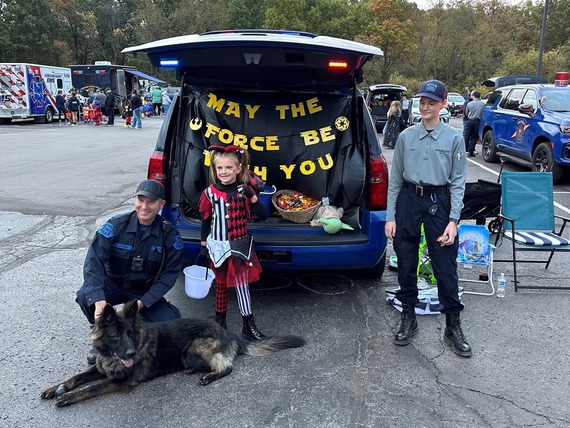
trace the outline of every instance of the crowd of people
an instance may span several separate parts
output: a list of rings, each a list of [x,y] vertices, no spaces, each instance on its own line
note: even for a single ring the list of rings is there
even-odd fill
[[[60,126],[66,125],[74,126],[79,123],[111,126],[115,125],[115,112],[118,106],[117,98],[109,87],[102,89],[97,88],[86,97],[81,94],[79,90],[72,88],[66,93],[59,89],[56,98],[56,107],[58,111],[57,119]],[[138,129],[142,128],[142,117],[160,117],[168,113],[174,94],[155,86],[142,95],[137,89],[133,90],[121,108],[121,117],[125,120],[124,127]]]

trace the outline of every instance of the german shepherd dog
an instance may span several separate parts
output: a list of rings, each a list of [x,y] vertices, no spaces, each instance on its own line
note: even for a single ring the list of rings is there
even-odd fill
[[[213,321],[197,319],[181,319],[149,324],[143,322],[138,313],[136,301],[125,304],[122,312],[116,312],[112,305],[107,305],[96,322],[91,335],[94,346],[98,353],[95,365],[63,382],[47,389],[40,396],[45,399],[55,399],[55,405],[61,407],[69,405],[101,395],[114,392],[126,392],[140,383],[170,373],[183,370],[189,374],[200,371],[207,371],[199,380],[199,385],[206,385],[231,373],[234,359],[239,355],[264,356],[284,349],[301,347],[306,343],[303,338],[295,336],[277,336],[269,337],[253,342],[247,341],[229,332]]]

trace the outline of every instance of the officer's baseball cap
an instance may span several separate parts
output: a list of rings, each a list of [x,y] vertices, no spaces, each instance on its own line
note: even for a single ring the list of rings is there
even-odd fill
[[[144,196],[148,197],[152,201],[159,199],[165,199],[165,190],[164,186],[160,183],[154,180],[143,180],[138,186],[136,192],[134,196]]]
[[[427,97],[432,99],[436,101],[443,101],[447,99],[448,92],[446,87],[444,83],[438,80],[429,80],[422,83],[419,90],[415,95],[417,97]]]

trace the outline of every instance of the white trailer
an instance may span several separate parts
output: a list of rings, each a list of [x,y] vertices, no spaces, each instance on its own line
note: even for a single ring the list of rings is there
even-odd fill
[[[69,68],[23,63],[0,63],[0,122],[8,122],[14,119],[22,119],[33,118],[39,121],[52,122],[54,117],[59,114],[56,103],[56,97],[58,90],[62,90],[64,95],[68,93],[72,87],[71,72]]]

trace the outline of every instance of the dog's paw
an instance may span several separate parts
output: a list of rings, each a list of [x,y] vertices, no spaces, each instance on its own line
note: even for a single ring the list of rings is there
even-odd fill
[[[199,383],[201,386],[205,386],[209,384],[215,380],[215,378],[209,374],[206,374],[200,378]]]
[[[56,397],[56,391],[58,387],[59,386],[54,386],[52,387],[47,389],[41,393],[41,398],[44,399],[52,399]]]
[[[190,375],[195,374],[198,370],[194,368],[189,368],[185,370],[184,369],[184,373],[187,375]]]

